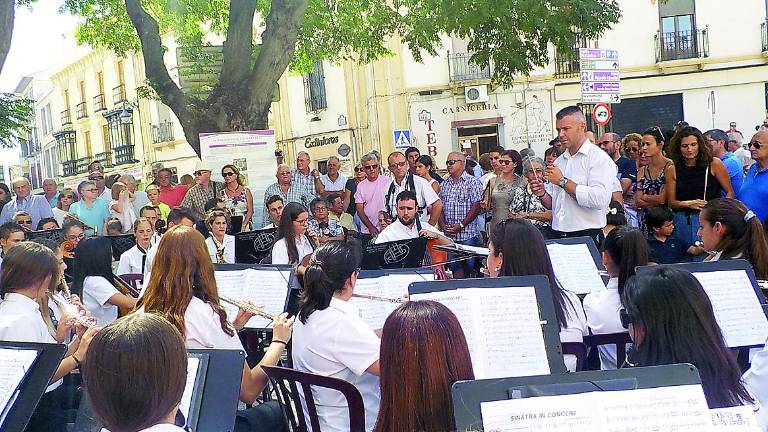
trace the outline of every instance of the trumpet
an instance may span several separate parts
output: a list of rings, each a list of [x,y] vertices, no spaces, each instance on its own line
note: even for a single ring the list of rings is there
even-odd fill
[[[375,301],[394,303],[402,303],[405,301],[401,298],[392,298],[372,295],[364,294],[352,293],[352,297],[361,298]]]
[[[67,215],[63,217],[66,219],[71,219],[79,222],[84,225],[85,230],[93,230],[94,234],[98,232],[96,228],[86,223],[82,220],[76,215],[72,213],[67,213]]]
[[[277,319],[278,315],[273,314],[261,308],[256,307],[248,303],[227,297],[225,296],[219,295],[219,299],[224,302],[231,304],[240,308],[248,312],[253,314],[267,319],[271,321],[275,321]]]

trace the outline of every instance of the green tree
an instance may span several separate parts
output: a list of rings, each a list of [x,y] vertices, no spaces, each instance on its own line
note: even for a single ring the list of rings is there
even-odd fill
[[[616,0],[65,0],[63,9],[84,19],[77,32],[79,42],[110,48],[120,54],[132,50],[141,50],[149,85],[157,95],[179,118],[188,142],[199,155],[200,149],[198,134],[203,132],[258,129],[267,128],[268,113],[277,81],[288,67],[301,72],[309,71],[315,60],[352,60],[365,63],[389,54],[385,40],[397,34],[419,60],[424,53],[435,54],[442,33],[468,38],[473,63],[479,64],[494,63],[494,82],[511,86],[514,76],[525,75],[534,67],[547,64],[549,43],[566,50],[574,31],[588,38],[595,38],[621,17]],[[224,36],[221,71],[217,81],[199,97],[181,90],[171,78],[163,59],[166,49],[162,44],[161,35],[174,35],[182,46],[201,47],[207,31]],[[205,50],[190,53],[203,61]],[[254,17],[259,29],[261,34],[254,34]]]
[[[4,93],[0,95],[0,147],[5,148],[15,147],[23,132],[29,130],[29,122],[32,116],[33,110],[33,102],[27,99],[23,99],[13,94]]]

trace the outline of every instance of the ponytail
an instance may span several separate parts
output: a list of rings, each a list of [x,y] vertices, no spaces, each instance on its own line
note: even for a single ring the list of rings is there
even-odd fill
[[[327,309],[334,294],[343,291],[346,282],[358,268],[361,254],[359,249],[350,243],[339,241],[332,241],[318,248],[313,254],[304,275],[304,288],[301,293],[300,299],[299,320],[304,324],[314,311]]]
[[[619,270],[618,283],[618,291],[620,295],[622,294],[626,283],[631,277],[635,275],[635,267],[640,266],[647,265],[649,260],[649,252],[646,239],[640,231],[626,226],[619,226],[612,230],[605,239],[604,250],[616,264]]]
[[[700,217],[712,224],[719,222],[725,227],[725,231],[716,248],[721,254],[722,259],[730,259],[743,258],[750,262],[758,279],[768,279],[768,242],[764,228],[758,217],[741,202],[737,200],[728,198],[721,198],[709,201],[704,207]]]

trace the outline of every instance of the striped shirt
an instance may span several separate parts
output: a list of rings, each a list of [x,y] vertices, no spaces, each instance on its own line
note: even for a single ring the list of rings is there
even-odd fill
[[[441,185],[440,196],[443,203],[443,210],[445,223],[449,225],[461,223],[469,213],[473,205],[479,202],[481,198],[483,190],[480,180],[464,172],[459,179],[455,180],[450,176],[445,178]],[[479,235],[476,223],[468,223],[456,236],[449,236],[455,241],[464,241]]]

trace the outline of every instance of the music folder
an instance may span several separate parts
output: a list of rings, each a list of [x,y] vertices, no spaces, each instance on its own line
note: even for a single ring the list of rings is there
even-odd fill
[[[412,239],[402,240],[377,244],[371,242],[364,248],[361,268],[365,270],[392,269],[401,268],[416,268],[421,267],[426,251],[427,239],[422,237]]]
[[[582,296],[595,291],[603,290],[608,279],[601,276],[605,271],[600,252],[591,237],[580,237],[556,239],[546,241],[547,248],[553,268],[554,274],[562,288]]]
[[[109,239],[112,245],[112,253],[114,261],[119,261],[121,255],[136,245],[136,240],[134,234],[121,234],[123,235],[108,236],[104,236]]]
[[[276,234],[276,228],[269,228],[245,232],[239,232],[235,234],[235,256],[236,263],[251,264],[259,264],[261,260],[270,255]]]
[[[26,240],[32,240],[42,238],[50,239],[58,243],[61,243],[63,239],[63,233],[61,228],[57,228],[55,229],[49,230],[29,231],[25,230]]]
[[[2,358],[0,365],[0,402],[0,431],[23,431],[25,428],[58,367],[65,355],[67,347],[63,344],[50,344],[0,341],[0,354]]]

